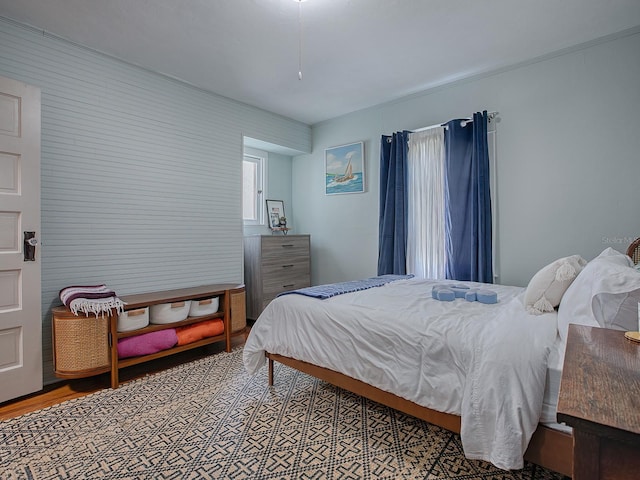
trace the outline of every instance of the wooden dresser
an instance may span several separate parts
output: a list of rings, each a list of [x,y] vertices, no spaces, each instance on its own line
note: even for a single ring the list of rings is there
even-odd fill
[[[256,235],[244,237],[244,270],[247,299],[247,318],[255,320],[269,303],[277,294],[289,290],[311,286],[310,267],[310,235]]]
[[[573,480],[596,479],[630,480],[640,478],[640,344],[627,340],[621,331],[570,324],[558,404],[558,420],[573,427],[574,447]]]

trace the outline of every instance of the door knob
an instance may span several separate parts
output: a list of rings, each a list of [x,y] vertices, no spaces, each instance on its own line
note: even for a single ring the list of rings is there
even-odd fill
[[[38,241],[35,237],[35,232],[24,231],[24,261],[35,261],[35,251]]]

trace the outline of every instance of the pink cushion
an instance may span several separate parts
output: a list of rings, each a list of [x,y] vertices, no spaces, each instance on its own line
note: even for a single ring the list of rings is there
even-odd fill
[[[124,358],[152,354],[173,347],[177,342],[176,330],[171,328],[125,338],[119,340],[117,345],[118,355],[119,358]]]

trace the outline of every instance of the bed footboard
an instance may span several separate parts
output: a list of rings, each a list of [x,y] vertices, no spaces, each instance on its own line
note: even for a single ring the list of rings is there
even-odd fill
[[[274,385],[274,361],[276,361],[351,392],[362,396],[376,402],[459,434],[461,427],[461,420],[459,416],[445,413],[430,409],[337,372],[305,362],[276,354],[266,353],[268,361],[268,382],[270,387]],[[530,442],[524,458],[531,462],[567,476],[572,476],[573,456],[573,438],[570,434],[539,425]]]

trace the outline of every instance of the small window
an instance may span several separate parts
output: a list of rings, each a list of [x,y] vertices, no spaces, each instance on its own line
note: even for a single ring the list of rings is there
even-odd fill
[[[246,225],[259,225],[264,224],[264,214],[263,197],[266,156],[244,155],[243,162],[243,220]]]

